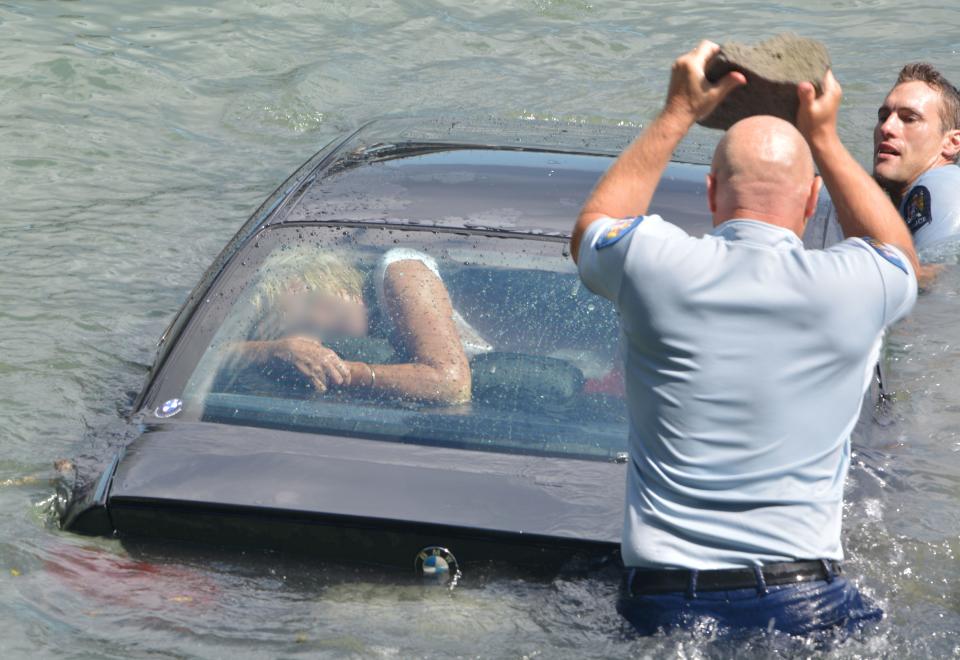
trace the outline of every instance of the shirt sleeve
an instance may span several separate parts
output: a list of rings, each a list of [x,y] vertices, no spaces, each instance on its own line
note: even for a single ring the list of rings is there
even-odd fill
[[[869,237],[847,239],[832,250],[851,250],[851,256],[855,256],[865,262],[864,269],[867,276],[879,277],[882,285],[883,297],[882,323],[884,327],[888,326],[907,315],[911,310],[917,298],[917,280],[911,263],[901,250],[894,246],[879,242]]]
[[[665,221],[658,214],[621,219],[603,217],[590,224],[582,237],[579,252],[578,266],[581,279],[591,291],[614,302],[617,301],[623,278],[625,266],[634,241],[642,241],[646,238],[671,239],[685,238],[689,235],[677,226]]]
[[[373,279],[376,299],[379,306],[383,307],[385,298],[384,289],[384,282],[387,268],[394,263],[407,260],[421,261],[435,276],[442,280],[437,263],[434,258],[422,252],[409,248],[393,248],[381,256],[374,271]]]
[[[960,233],[960,168],[955,165],[945,165],[928,171],[920,176],[913,188],[904,196],[900,211],[914,236],[915,245],[918,251],[947,240],[955,240]]]

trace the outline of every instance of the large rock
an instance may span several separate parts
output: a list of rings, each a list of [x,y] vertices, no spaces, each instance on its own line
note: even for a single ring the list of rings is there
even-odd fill
[[[822,91],[822,81],[830,66],[829,54],[822,43],[785,32],[753,46],[732,42],[721,45],[721,50],[707,65],[706,72],[708,80],[715,82],[731,71],[739,71],[745,74],[748,84],[734,90],[714,112],[699,122],[703,126],[725,130],[741,119],[755,115],[774,115],[795,124],[798,107],[797,85],[804,81],[813,82],[819,95]]]

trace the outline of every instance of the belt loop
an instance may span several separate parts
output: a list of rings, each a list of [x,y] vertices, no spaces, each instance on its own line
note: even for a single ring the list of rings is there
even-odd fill
[[[831,583],[835,580],[835,575],[832,567],[830,564],[830,562],[824,559],[820,559],[820,562],[822,565],[826,575],[826,582]]]
[[[687,597],[690,599],[697,599],[697,587],[698,575],[699,571],[696,569],[689,569],[689,579],[687,593]]]
[[[630,599],[635,595],[633,589],[636,572],[636,568],[630,568],[627,573],[627,594]]]
[[[762,566],[754,563],[753,569],[757,583],[757,587],[758,593],[762,596],[768,595],[768,590],[762,570]]]

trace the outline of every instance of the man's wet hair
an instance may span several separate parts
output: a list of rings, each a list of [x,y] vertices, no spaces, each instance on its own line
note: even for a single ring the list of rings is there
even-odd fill
[[[908,82],[917,81],[923,82],[940,93],[941,99],[941,105],[940,114],[943,132],[960,129],[960,91],[939,71],[932,64],[920,62],[905,65],[900,71],[896,85]]]

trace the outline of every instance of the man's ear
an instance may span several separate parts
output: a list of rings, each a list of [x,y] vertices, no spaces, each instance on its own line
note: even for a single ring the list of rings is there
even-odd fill
[[[712,172],[706,174],[706,183],[708,203],[710,212],[715,214],[717,210],[716,196],[717,192],[716,185],[716,179]]]
[[[942,145],[942,156],[947,160],[951,162],[955,162],[960,154],[960,130],[951,130],[945,134]]]
[[[822,178],[818,175],[816,175],[811,183],[804,211],[804,219],[807,220],[815,214],[820,193],[822,186]]]

